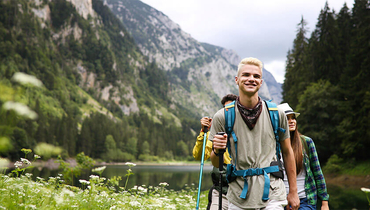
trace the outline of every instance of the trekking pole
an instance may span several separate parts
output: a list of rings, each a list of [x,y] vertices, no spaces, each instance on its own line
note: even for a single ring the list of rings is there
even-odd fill
[[[219,208],[217,209],[222,210],[222,177],[223,169],[224,155],[225,149],[219,149],[219,173],[220,171],[219,180],[220,191],[219,196]],[[217,135],[223,135],[226,133],[224,132],[218,132]]]
[[[200,191],[201,189],[202,175],[203,171],[204,159],[205,149],[207,138],[208,127],[206,126],[204,126],[204,135],[202,151],[201,162],[200,170],[199,181],[198,192],[197,199],[196,210],[200,209],[199,208]]]

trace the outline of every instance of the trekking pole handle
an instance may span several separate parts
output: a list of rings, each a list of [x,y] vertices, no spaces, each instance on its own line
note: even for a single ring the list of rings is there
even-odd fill
[[[225,151],[225,149],[219,149],[219,171],[223,171],[223,164],[224,160],[223,155]],[[223,135],[226,133],[224,132],[218,132],[217,135]]]
[[[207,127],[209,126],[204,126],[203,132],[206,134],[207,133],[209,128]],[[207,116],[204,116],[205,119],[205,117],[209,118],[209,120],[211,119]]]
[[[208,131],[208,127],[206,126],[205,125],[203,131],[205,134],[206,135]]]

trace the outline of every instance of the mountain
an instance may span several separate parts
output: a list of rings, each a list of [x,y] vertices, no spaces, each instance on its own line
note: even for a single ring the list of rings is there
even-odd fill
[[[187,97],[187,106],[191,102],[199,109],[206,113],[213,113],[220,108],[220,98],[229,93],[233,93],[237,94],[237,88],[234,81],[234,77],[236,73],[237,66],[241,59],[233,50],[229,50],[221,47],[199,42],[183,31],[179,25],[174,22],[161,12],[138,0],[104,0],[104,4],[109,6],[112,11],[123,23],[126,29],[130,32],[141,51],[148,57],[150,61],[155,61],[160,67],[176,77],[179,85],[174,86],[173,90],[174,92],[173,99],[183,104],[184,102],[182,98]],[[281,85],[278,84],[270,72],[264,69],[263,78],[265,82],[260,91],[260,96],[264,99],[273,99],[274,102],[280,103],[282,99],[281,92]],[[188,88],[188,81],[191,82],[190,86],[197,86],[198,88],[195,92],[193,88]],[[209,97],[204,97],[205,92]]]
[[[0,155],[8,157],[14,160],[22,156],[21,148],[33,149],[41,143],[51,144],[63,148],[63,157],[74,156],[81,151],[93,158],[98,158],[108,161],[148,160],[162,158],[187,157],[196,136],[195,130],[200,130],[199,120],[200,116],[193,111],[191,106],[187,107],[172,101],[168,94],[171,90],[169,79],[165,72],[143,55],[131,36],[122,24],[100,0],[52,0],[48,1],[34,0],[8,0],[0,2],[0,107],[9,100],[27,105],[38,114],[37,120],[32,121],[23,117],[18,117],[13,109],[9,110],[0,109],[0,118],[2,122],[0,129],[0,136],[8,138],[12,146],[0,151]],[[19,71],[36,77],[44,83],[42,88],[19,85],[14,81],[13,77]]]
[[[0,106],[9,101],[15,101],[26,105],[38,114],[37,120],[30,120],[16,115],[14,110],[0,109],[0,137],[6,137],[12,145],[6,150],[0,149],[0,155],[15,160],[22,156],[21,148],[36,149],[42,142],[63,148],[62,157],[74,156],[81,151],[90,157],[110,161],[176,159],[192,158],[190,152],[197,134],[200,129],[199,119],[205,115],[211,116],[221,107],[220,98],[227,93],[238,93],[233,80],[240,57],[234,52],[220,47],[197,41],[183,31],[163,14],[139,1],[126,1],[126,6],[117,1],[117,10],[125,11],[120,17],[112,13],[113,7],[108,1],[94,0],[2,0],[0,7]],[[18,72],[22,72],[34,76],[43,82],[43,87],[39,88],[17,84],[12,77]],[[123,15],[130,17],[134,14],[136,19],[132,19],[132,27],[124,22]],[[264,97],[270,98],[268,87],[263,87],[260,94]],[[127,10],[130,4],[143,8],[146,13],[135,8]],[[138,32],[132,31],[136,24]]]

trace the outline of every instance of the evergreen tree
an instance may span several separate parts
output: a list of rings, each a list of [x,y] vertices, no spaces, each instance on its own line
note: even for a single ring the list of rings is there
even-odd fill
[[[134,156],[138,155],[137,154],[137,142],[138,142],[137,138],[133,137],[129,138],[127,143],[126,146],[126,151]]]
[[[341,111],[343,112],[343,119],[338,129],[343,137],[342,146],[345,157],[354,157],[357,159],[368,159],[367,149],[370,145],[368,140],[370,137],[370,133],[366,131],[370,129],[369,109],[370,105],[369,100],[370,90],[370,86],[368,82],[370,78],[370,46],[369,42],[370,38],[370,3],[366,0],[356,0],[352,12],[352,27],[350,43],[350,50],[348,56],[348,65],[341,80],[341,84],[343,95],[343,99],[341,107]]]
[[[320,13],[318,21],[316,28],[313,33],[311,39],[311,49],[310,55],[312,59],[311,61],[312,63],[313,81],[317,81],[321,79],[328,80],[335,86],[339,81],[340,76],[343,70],[343,65],[337,52],[339,51],[339,44],[337,34],[339,33],[337,25],[335,19],[335,12],[331,12],[327,2],[326,3],[324,9]]]
[[[350,49],[351,32],[352,28],[351,23],[351,14],[349,9],[346,4],[345,2],[339,13],[336,20],[338,27],[338,32],[340,32],[336,35],[338,36],[339,50],[340,59],[341,63],[340,64],[344,72],[344,69],[347,64],[347,56]]]
[[[92,136],[90,130],[90,121],[92,121],[88,118],[85,118],[82,124],[81,131],[80,136],[79,134],[79,139],[77,153],[82,152],[86,153],[84,154],[91,157],[92,151],[92,146],[93,148],[92,141]]]
[[[142,149],[143,153],[141,154],[149,154],[150,152],[150,147],[148,141],[144,141],[142,145]]]
[[[182,141],[178,141],[176,147],[177,145],[177,150],[176,155],[177,153],[180,157],[181,156],[185,157],[189,155],[189,149],[187,145],[184,141],[180,140]]]
[[[338,87],[333,85],[329,81],[321,80],[316,83],[311,84],[299,98],[299,104],[296,110],[301,113],[298,120],[299,130],[303,135],[306,135],[312,138],[317,146],[317,148],[321,161],[325,162],[332,154],[339,154],[340,150],[337,143],[339,136],[336,128],[340,118],[340,112],[338,112],[338,93],[339,95]]]
[[[59,146],[63,148],[67,153],[68,151],[68,134],[67,123],[66,116],[63,116],[61,122],[59,126],[59,129],[57,133],[57,146]]]
[[[37,141],[38,142],[42,142],[51,143],[47,137],[46,132],[47,134],[47,120],[43,112],[41,111],[39,102],[37,99],[36,106],[36,111],[38,114],[37,125],[38,123],[37,131],[35,137],[35,138]]]
[[[308,77],[306,76],[308,71],[305,65],[304,61],[304,57],[307,50],[307,39],[305,36],[308,30],[306,26],[307,24],[303,17],[302,17],[300,22],[297,27],[297,34],[295,39],[293,43],[293,49],[288,52],[286,68],[285,79],[283,86],[283,97],[284,101],[288,101],[292,107],[296,107],[298,103],[298,99],[300,94],[302,94],[306,87],[310,82]]]

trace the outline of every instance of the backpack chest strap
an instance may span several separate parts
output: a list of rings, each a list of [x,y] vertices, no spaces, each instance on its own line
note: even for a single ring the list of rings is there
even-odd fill
[[[250,176],[264,175],[265,180],[263,193],[262,200],[265,201],[269,200],[269,197],[270,180],[269,176],[266,174],[279,171],[279,168],[276,164],[275,166],[271,166],[263,168],[252,168],[244,170],[235,170],[231,172],[231,176],[233,177],[237,177],[238,176],[243,177],[244,181],[244,186],[241,194],[239,197],[243,199],[245,199],[248,192],[248,184],[247,177]]]

